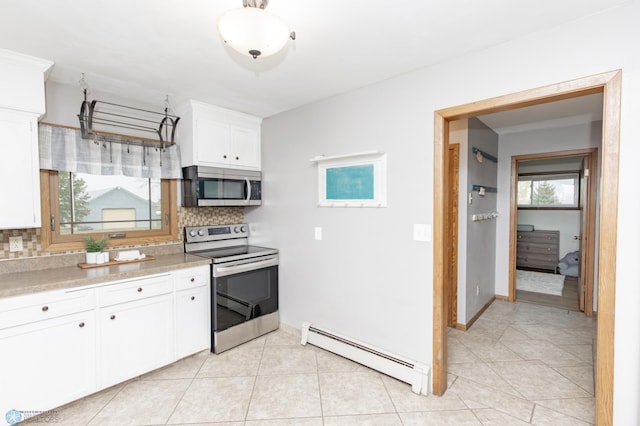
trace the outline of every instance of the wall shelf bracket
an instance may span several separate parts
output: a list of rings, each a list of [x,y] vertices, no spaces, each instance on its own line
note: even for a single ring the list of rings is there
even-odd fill
[[[497,163],[498,159],[494,156],[483,151],[475,147],[472,147],[472,153],[475,155],[479,162],[482,162],[482,159],[486,159],[493,162]]]

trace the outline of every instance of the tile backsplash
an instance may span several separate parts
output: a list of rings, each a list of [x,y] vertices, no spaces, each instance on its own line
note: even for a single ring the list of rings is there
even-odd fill
[[[244,207],[178,207],[178,213],[179,221],[178,225],[180,232],[186,226],[202,226],[207,225],[244,223]],[[182,241],[182,232],[180,236],[180,241]]]
[[[179,240],[172,243],[160,244],[154,244],[154,246],[159,246],[170,244],[181,243],[183,238],[182,228],[186,226],[198,226],[216,224],[223,224],[242,223],[244,220],[244,207],[178,207],[178,220]],[[39,227],[32,229],[0,230],[0,261],[4,260],[49,256],[53,253],[42,251],[40,239],[41,231]],[[15,237],[21,235],[23,242],[23,251],[14,252],[10,252],[9,245],[9,237]],[[77,250],[60,253],[55,253],[55,255],[68,254],[75,254],[84,252],[84,250]]]

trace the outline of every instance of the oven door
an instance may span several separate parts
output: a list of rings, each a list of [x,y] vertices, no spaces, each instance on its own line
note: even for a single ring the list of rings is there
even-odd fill
[[[212,296],[212,326],[214,332],[219,332],[278,310],[278,255],[261,257],[260,260],[252,259],[213,265]]]

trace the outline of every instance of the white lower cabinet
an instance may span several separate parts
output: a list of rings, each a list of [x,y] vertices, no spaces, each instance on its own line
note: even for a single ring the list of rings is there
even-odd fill
[[[1,424],[10,424],[5,414],[14,409],[14,415],[24,419],[59,406],[94,392],[96,388],[96,371],[95,340],[96,331],[95,310],[44,320],[0,330],[0,402]]]
[[[200,351],[210,348],[211,341],[210,300],[210,268],[209,265],[185,269],[176,272],[174,281],[176,292],[175,305],[176,319],[176,331],[175,335],[176,349],[176,358],[179,359]]]
[[[180,291],[176,293],[176,358],[179,359],[200,351],[210,348],[210,322],[209,309],[210,305],[209,298],[209,286],[205,286],[192,289]]]
[[[99,337],[99,389],[105,388],[173,362],[173,294],[167,294],[99,309],[98,317]]]
[[[170,273],[106,283],[99,285],[0,299],[0,425],[11,424],[7,413],[25,417],[55,408],[105,388],[169,364],[179,359],[210,347],[210,332],[209,265],[183,269]]]

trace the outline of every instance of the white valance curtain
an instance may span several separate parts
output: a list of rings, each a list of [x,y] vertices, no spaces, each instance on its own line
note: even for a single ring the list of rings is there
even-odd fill
[[[100,175],[121,175],[146,178],[165,179],[182,178],[178,145],[173,145],[164,149],[130,145],[121,143],[97,142],[86,139],[82,139],[80,130],[55,126],[46,124],[39,124],[39,143],[40,165],[41,169],[53,170]]]

